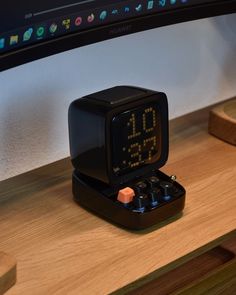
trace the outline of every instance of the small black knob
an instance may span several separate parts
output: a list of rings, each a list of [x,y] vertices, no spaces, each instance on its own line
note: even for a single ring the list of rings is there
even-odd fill
[[[135,197],[133,203],[134,201],[134,205],[137,210],[141,212],[143,212],[144,211],[146,206],[147,206],[149,201],[147,195],[145,194],[141,194],[139,195],[138,195]]]
[[[154,189],[150,191],[148,195],[150,202],[151,206],[155,207],[156,206],[161,202],[161,193],[160,189],[156,188],[154,188]]]
[[[134,187],[133,188],[137,194],[141,194],[144,193],[147,188],[147,184],[145,182],[141,182],[141,181],[137,183],[136,183]]]
[[[163,195],[164,200],[168,201],[169,199],[170,201],[171,195],[172,195],[174,190],[174,186],[173,183],[163,181],[163,182],[160,183],[160,188]]]
[[[149,187],[152,188],[157,187],[159,185],[160,181],[158,177],[154,176],[153,176],[149,178],[148,177],[147,182]]]

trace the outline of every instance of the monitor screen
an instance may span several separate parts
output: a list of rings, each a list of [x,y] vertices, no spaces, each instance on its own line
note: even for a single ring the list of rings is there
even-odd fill
[[[30,61],[66,50],[107,39],[143,30],[198,18],[228,13],[232,13],[236,11],[236,0],[152,0],[120,0],[116,1],[102,0],[49,0],[33,1],[23,0],[19,1],[15,0],[8,0],[1,3],[0,16],[0,71],[29,61]]]

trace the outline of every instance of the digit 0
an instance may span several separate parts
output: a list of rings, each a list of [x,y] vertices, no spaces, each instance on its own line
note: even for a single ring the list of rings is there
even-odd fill
[[[146,109],[145,110],[143,114],[143,130],[147,133],[148,133],[154,130],[154,128],[156,125],[156,111],[151,107]],[[148,129],[147,124],[147,117],[151,112],[151,119],[152,123]]]

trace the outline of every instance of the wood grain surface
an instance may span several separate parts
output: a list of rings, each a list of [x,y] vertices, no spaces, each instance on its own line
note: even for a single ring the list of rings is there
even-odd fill
[[[170,133],[170,152],[168,164],[161,170],[168,174],[176,174],[180,183],[184,185],[187,191],[186,207],[182,215],[151,229],[140,232],[132,232],[121,229],[95,216],[81,208],[73,202],[71,190],[71,175],[72,169],[68,159],[53,164],[0,183],[0,251],[10,252],[15,256],[18,262],[18,280],[16,285],[9,290],[7,295],[20,294],[66,294],[87,295],[100,294],[108,294],[117,290],[122,294],[166,273],[187,261],[213,248],[231,236],[235,236],[236,220],[236,148],[208,134],[207,126],[209,110],[203,110],[175,120],[171,122]]]
[[[162,295],[224,295],[230,288],[232,292],[231,295],[236,293],[236,288],[233,289],[233,282],[236,282],[236,238],[234,237],[225,243],[210,250],[196,257],[156,279],[144,285],[139,288],[127,293],[127,295],[153,295],[155,294]]]

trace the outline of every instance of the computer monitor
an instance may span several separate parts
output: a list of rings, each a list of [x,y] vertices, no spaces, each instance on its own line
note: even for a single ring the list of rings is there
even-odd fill
[[[116,1],[100,0],[51,0],[31,1],[23,0],[19,1],[15,0],[9,0],[3,2],[0,6],[0,71],[31,61],[67,50],[115,37],[162,26],[200,18],[236,12],[236,0],[143,0],[120,0]]]

